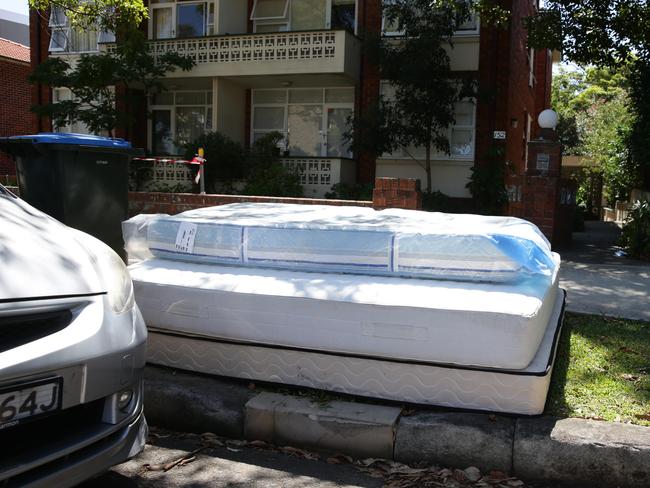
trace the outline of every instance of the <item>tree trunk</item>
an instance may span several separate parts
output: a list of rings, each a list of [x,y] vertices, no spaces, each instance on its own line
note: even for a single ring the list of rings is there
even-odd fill
[[[431,193],[432,189],[431,166],[431,145],[427,143],[426,148],[426,158],[425,162],[426,178],[426,184],[427,182],[426,191],[427,193]]]

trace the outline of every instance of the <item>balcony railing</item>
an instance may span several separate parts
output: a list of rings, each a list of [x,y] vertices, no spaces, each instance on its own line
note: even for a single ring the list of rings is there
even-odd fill
[[[304,189],[305,197],[320,198],[324,197],[326,193],[331,191],[333,185],[340,183],[354,183],[356,176],[356,164],[354,160],[342,158],[322,158],[300,157],[293,157],[289,158],[282,158],[281,163],[288,169],[298,174],[300,182]]]
[[[172,52],[191,57],[196,64],[191,73],[208,76],[222,76],[325,73],[332,74],[344,74],[354,79],[358,78],[360,48],[359,39],[345,31],[321,30],[323,31],[308,31],[216,36],[182,39],[151,40],[148,47],[156,60],[165,53]],[[168,77],[188,76],[182,72],[173,72]],[[114,49],[114,45],[107,45],[108,50]]]

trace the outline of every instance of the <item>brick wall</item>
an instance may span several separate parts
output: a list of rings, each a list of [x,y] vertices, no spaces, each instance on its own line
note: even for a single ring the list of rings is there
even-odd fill
[[[419,182],[413,179],[377,178],[372,201],[339,200],[299,198],[208,194],[203,195],[180,193],[129,192],[129,215],[136,215],[140,213],[159,213],[174,214],[197,208],[247,202],[264,203],[285,203],[311,205],[353,206],[372,207],[379,210],[389,208],[421,209],[422,197],[419,187]]]
[[[31,70],[29,64],[4,58],[0,58],[0,103],[2,103],[2,115],[0,119],[0,137],[33,133],[33,129],[30,109],[31,105],[31,91],[27,79]],[[4,152],[0,152],[0,175],[15,175],[15,165],[11,157]]]
[[[419,180],[404,178],[377,178],[373,192],[373,200],[372,204],[375,209],[379,210],[387,208],[400,208],[414,210],[421,210],[422,206],[422,197]]]
[[[480,55],[479,64],[479,95],[477,105],[477,128],[476,157],[478,165],[488,160],[491,149],[501,147],[505,153],[505,159],[511,163],[517,172],[525,170],[527,115],[534,121],[529,139],[536,135],[536,119],[539,112],[548,107],[550,99],[551,61],[548,51],[537,52],[532,60],[535,79],[532,88],[529,83],[530,63],[528,58],[527,33],[522,19],[533,14],[535,10],[534,2],[527,0],[498,0],[498,4],[512,10],[512,18],[507,28],[499,28],[491,26],[481,25]],[[500,141],[492,139],[495,130],[506,131],[506,141]]]
[[[177,193],[129,192],[129,212],[130,216],[142,213],[159,213],[174,214],[197,208],[222,205],[233,203],[253,202],[258,203],[287,203],[309,205],[326,205],[343,206],[348,205],[372,207],[372,202],[368,201],[335,200],[300,198],[227,195],[208,194],[204,195]]]

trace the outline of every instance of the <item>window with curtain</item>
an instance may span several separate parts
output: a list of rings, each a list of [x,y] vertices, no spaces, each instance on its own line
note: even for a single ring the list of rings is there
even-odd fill
[[[100,35],[96,29],[84,29],[76,27],[71,27],[64,10],[59,7],[54,7],[51,12],[49,22],[49,26],[51,29],[51,35],[49,47],[49,52],[68,52],[72,53],[95,52],[98,50],[98,42]],[[110,42],[112,34],[107,32],[101,33],[102,42]]]

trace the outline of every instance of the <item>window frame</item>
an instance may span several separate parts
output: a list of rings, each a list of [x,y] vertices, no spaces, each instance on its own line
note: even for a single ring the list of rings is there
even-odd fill
[[[50,13],[48,24],[50,28],[50,41],[48,45],[48,52],[58,54],[76,54],[95,53],[99,51],[100,38],[104,35],[108,35],[108,33],[97,30],[87,29],[83,31],[77,31],[85,35],[90,32],[94,32],[96,38],[95,43],[95,49],[85,50],[76,50],[73,41],[73,32],[76,28],[70,25],[65,11],[58,7],[54,7]],[[62,34],[64,41],[63,46],[59,45],[55,47],[54,42],[55,32]],[[54,13],[58,11],[63,19],[58,23],[53,20],[60,17]]]
[[[272,20],[280,20],[289,18],[290,8],[290,0],[284,0],[285,4],[284,5],[284,11],[283,15],[279,16],[261,17],[256,17],[255,13],[257,9],[259,0],[255,0],[253,6],[251,10],[250,20],[255,22],[259,21]]]
[[[147,107],[149,112],[156,110],[169,110],[171,116],[170,131],[175,142],[178,136],[177,125],[177,107],[187,107],[191,108],[202,107],[205,111],[205,122],[204,133],[213,130],[212,121],[210,110],[214,111],[214,102],[212,99],[213,93],[211,89],[204,89],[182,90],[169,90],[165,92],[172,95],[171,103],[165,104],[153,104],[153,97],[149,97]],[[205,94],[205,104],[177,104],[177,92],[185,93],[201,93]],[[147,122],[147,147],[149,152],[153,152],[153,125],[150,117]],[[178,156],[181,154],[170,154],[170,156]],[[178,149],[175,143],[173,148]]]
[[[286,9],[284,17],[253,18],[253,12],[258,0],[256,0],[249,20],[253,21],[253,33],[270,34],[274,32],[258,32],[256,28],[260,25],[280,25],[285,26],[285,29],[278,30],[277,32],[291,32],[293,29],[291,14],[291,2],[300,0],[286,0]],[[331,29],[333,0],[323,0],[325,3],[325,24],[322,29],[313,29],[316,30],[327,30]],[[354,28],[354,34],[356,35],[358,31],[359,0],[354,0],[355,9]]]
[[[455,103],[471,103],[472,107],[472,125],[464,125],[454,124],[447,128],[447,136],[450,146],[450,154],[442,153],[433,148],[431,152],[431,161],[448,161],[471,162],[475,161],[476,155],[476,132],[477,122],[476,118],[477,110],[477,104],[475,100],[470,98],[463,98]],[[472,133],[472,147],[470,155],[454,155],[451,151],[451,146],[454,129],[459,130],[470,130]],[[399,154],[392,153],[379,155],[377,159],[402,161],[405,160],[411,161],[415,160],[420,161],[425,157],[420,157],[419,154],[412,157],[408,155],[404,149],[401,149]],[[386,80],[380,80],[380,95],[384,96],[385,86],[390,86],[390,82]],[[417,147],[415,148],[424,151],[423,147]]]
[[[454,37],[468,37],[480,35],[480,18],[477,13],[473,13],[470,19],[474,19],[475,25],[474,29],[464,29],[456,28],[454,31]],[[381,0],[382,12],[381,35],[385,37],[401,37],[405,36],[405,31],[386,31],[386,18],[383,11],[383,4],[392,4],[396,0]]]
[[[149,13],[149,17],[147,23],[147,32],[149,40],[161,40],[184,39],[189,39],[184,37],[178,37],[178,6],[204,4],[204,13],[203,26],[205,34],[202,36],[194,36],[200,38],[216,35],[215,29],[218,24],[218,13],[217,0],[192,0],[188,1],[169,0],[158,3],[149,3],[148,7]],[[153,11],[157,9],[164,9],[166,8],[171,9],[171,37],[155,39],[153,36],[154,30],[154,18]],[[211,11],[213,15],[211,23],[210,21]]]
[[[256,133],[281,132],[285,138],[278,144],[282,144],[281,149],[285,149],[288,133],[290,141],[290,134],[288,130],[289,106],[293,105],[312,106],[318,106],[322,108],[320,131],[322,139],[319,155],[300,156],[296,157],[320,157],[345,158],[344,156],[327,156],[327,138],[328,108],[338,108],[351,109],[354,114],[355,110],[355,101],[356,95],[354,86],[327,86],[325,87],[276,88],[267,88],[253,89],[251,93],[251,117],[249,130],[250,142],[251,147],[254,142]],[[271,129],[254,129],[254,115],[256,107],[280,107],[284,108],[284,125],[283,130]],[[307,91],[310,90],[321,90],[321,102],[302,102],[294,103],[290,102],[290,91]],[[282,91],[286,93],[285,102],[259,103],[254,103],[254,95],[256,91]],[[329,102],[325,99],[327,90],[336,89],[346,88],[352,90],[352,102]]]

